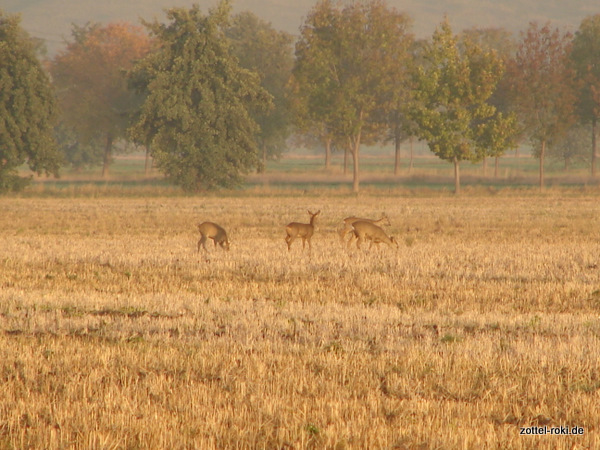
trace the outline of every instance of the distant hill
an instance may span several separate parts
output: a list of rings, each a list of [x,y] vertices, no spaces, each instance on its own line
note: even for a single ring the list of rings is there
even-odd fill
[[[414,22],[413,32],[420,38],[429,37],[446,14],[456,32],[473,27],[501,27],[513,32],[525,29],[530,21],[549,22],[575,32],[584,17],[600,13],[600,5],[597,0],[579,0],[575,1],[555,0],[445,0],[388,0],[387,4],[410,15]],[[175,6],[189,6],[197,2],[205,11],[216,4],[218,0],[127,0],[2,0],[0,7],[4,12],[21,14],[23,27],[34,36],[45,39],[51,54],[63,47],[65,39],[69,39],[72,23],[80,25],[90,22],[127,21],[138,24],[140,18],[151,20],[155,18],[164,19],[163,9]],[[234,11],[252,11],[258,16],[272,23],[275,28],[297,35],[300,26],[316,0],[233,0]]]

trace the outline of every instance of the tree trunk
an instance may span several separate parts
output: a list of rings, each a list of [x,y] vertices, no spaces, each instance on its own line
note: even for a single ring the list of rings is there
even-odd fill
[[[414,149],[413,148],[414,139],[411,135],[409,142],[410,142],[410,155],[409,172],[412,172],[413,168]]]
[[[594,117],[592,121],[592,148],[591,169],[591,173],[592,177],[596,177],[596,170],[597,148],[597,121],[595,117]]]
[[[499,156],[496,156],[495,159],[494,176],[496,178],[498,178],[499,166]]]
[[[260,157],[256,167],[256,172],[257,174],[261,174],[265,173],[266,169],[266,165],[267,153],[266,145],[263,143],[260,147]]]
[[[109,167],[111,159],[112,148],[113,138],[111,134],[107,134],[103,163],[102,178],[108,178],[109,174]]]
[[[345,148],[344,153],[343,172],[344,175],[346,175],[348,170],[348,150],[349,149]]]
[[[358,193],[359,191],[359,143],[355,143],[351,153],[353,158],[353,193]]]
[[[543,191],[544,187],[544,163],[545,153],[546,141],[542,140],[541,144],[539,168],[539,183],[540,191]]]
[[[488,165],[487,157],[484,157],[482,162],[483,174],[484,177],[487,177],[487,173]]]
[[[455,157],[453,163],[454,161],[454,166],[455,186],[455,195],[459,195],[460,193],[460,161]]]
[[[326,138],[325,139],[325,169],[328,170],[331,168],[331,145],[332,139],[328,137]]]
[[[394,175],[399,175],[401,156],[401,144],[400,137],[396,135],[395,140],[395,158],[394,171]]]
[[[359,152],[361,141],[362,128],[360,126],[357,133],[353,141],[351,139],[350,141],[352,145],[353,163],[353,192],[358,194],[359,190]],[[359,114],[359,120],[362,121],[363,119],[363,111],[361,110]]]
[[[146,147],[145,160],[145,175],[146,177],[149,176],[151,167],[152,166],[150,152],[150,147],[148,146]]]

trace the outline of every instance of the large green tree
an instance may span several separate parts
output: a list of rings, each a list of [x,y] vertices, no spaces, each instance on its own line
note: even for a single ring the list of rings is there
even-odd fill
[[[271,96],[260,85],[260,78],[256,73],[241,67],[232,52],[224,31],[229,26],[231,7],[229,1],[222,1],[205,16],[196,4],[190,9],[174,8],[167,11],[168,24],[154,22],[145,24],[158,42],[158,49],[139,62],[131,74],[132,84],[147,95],[138,119],[131,129],[131,134],[137,142],[150,146],[157,167],[172,181],[189,191],[199,191],[220,186],[227,187],[239,184],[243,175],[259,164],[256,137],[260,129],[252,116],[258,111],[264,111],[271,106]]]
[[[97,149],[103,160],[103,176],[107,178],[112,157],[113,144],[116,140],[125,138],[130,119],[140,106],[140,97],[128,88],[125,72],[131,68],[136,60],[146,55],[150,47],[150,41],[142,28],[126,23],[111,23],[105,26],[94,24],[73,28],[73,42],[69,43],[65,51],[58,54],[52,62],[51,70],[58,93],[65,127],[70,135],[75,135],[75,141],[66,143],[72,154],[74,149]],[[73,153],[76,158],[73,162],[83,159],[80,151]],[[99,155],[88,155],[87,161],[96,161]],[[98,147],[99,141],[105,144]]]
[[[271,25],[249,12],[242,12],[232,17],[231,26],[226,29],[226,35],[231,40],[233,52],[242,67],[257,73],[260,77],[261,85],[273,98],[273,108],[266,111],[257,111],[253,117],[260,127],[257,141],[264,165],[267,159],[278,159],[286,147],[286,141],[291,131],[291,114],[288,102],[288,83],[294,62],[292,44],[293,39],[291,35],[285,32],[275,30]]]
[[[389,124],[382,117],[381,107],[388,99],[391,82],[395,76],[399,76],[396,60],[405,59],[412,37],[408,34],[409,18],[386,5],[384,1],[375,0],[352,3],[343,8],[329,0],[322,0],[313,8],[301,30],[301,35],[296,47],[296,64],[294,70],[294,78],[303,106],[297,109],[307,114],[303,121],[308,128],[320,130],[323,136],[339,145],[343,145],[353,157],[353,192],[359,192],[359,151],[362,143],[373,143],[382,139]]]
[[[600,119],[600,14],[587,17],[583,20],[573,39],[571,53],[571,59],[574,64],[579,83],[578,112],[583,122],[591,124],[592,147],[591,156],[591,175],[596,176],[598,138],[600,133],[598,123]]]
[[[484,50],[479,46],[467,39],[462,42],[454,35],[448,22],[444,21],[433,34],[432,40],[423,53],[423,65],[418,68],[415,76],[416,90],[411,115],[417,124],[419,137],[427,141],[430,150],[440,158],[454,164],[455,193],[460,193],[460,162],[465,161],[476,162],[481,160],[493,150],[495,155],[502,148],[506,149],[512,145],[511,137],[515,131],[515,118],[501,114],[489,101],[503,73],[503,65],[501,59],[492,51]]]
[[[36,57],[33,42],[21,27],[19,17],[6,15],[0,9],[0,192],[21,189],[29,179],[18,176],[18,167],[26,163],[31,170],[39,174],[45,173],[57,175],[61,159],[52,133],[56,117],[56,108],[54,94],[47,75]]]

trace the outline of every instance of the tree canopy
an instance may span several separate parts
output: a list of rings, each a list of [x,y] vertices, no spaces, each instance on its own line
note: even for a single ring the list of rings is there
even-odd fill
[[[598,136],[599,132],[598,123],[600,119],[600,14],[587,17],[583,20],[573,39],[571,53],[571,57],[577,77],[579,93],[578,100],[578,113],[583,122],[591,124],[592,145],[591,154],[591,170],[592,176],[596,175]]]
[[[17,168],[26,163],[31,170],[39,174],[53,174],[57,176],[61,160],[53,135],[53,129],[57,115],[54,93],[47,75],[36,57],[33,43],[20,25],[20,17],[5,15],[0,9],[0,192],[21,189],[28,180],[19,176]]]
[[[73,28],[73,42],[69,43],[66,49],[55,57],[50,67],[58,93],[66,132],[74,137],[67,143],[71,151],[77,150],[74,161],[97,161],[100,156],[86,155],[85,152],[94,149],[102,155],[103,163],[103,176],[107,176],[114,141],[125,137],[129,121],[140,105],[140,96],[128,88],[126,71],[132,68],[135,61],[147,54],[150,49],[150,40],[142,28],[126,23],[111,23],[105,26],[93,24]],[[99,142],[105,143],[102,147],[97,146]]]
[[[575,96],[573,68],[568,64],[570,40],[570,34],[561,32],[558,28],[553,29],[548,25],[540,26],[536,23],[532,23],[524,34],[514,58],[508,64],[508,79],[513,104],[526,134],[534,146],[534,153],[539,159],[539,178],[540,190],[544,185],[544,161],[547,142],[558,139],[574,123]]]
[[[308,127],[318,127],[322,134],[344,146],[353,156],[353,192],[359,192],[359,150],[362,142],[373,143],[380,140],[388,123],[382,117],[381,111],[390,91],[394,77],[400,76],[396,62],[405,60],[413,37],[407,32],[410,25],[409,17],[389,7],[381,0],[357,2],[341,8],[329,0],[322,0],[313,8],[301,30],[301,36],[296,46],[296,64],[294,70],[294,78],[303,100],[298,110],[306,112],[303,122]]]
[[[233,52],[242,67],[257,73],[260,77],[261,85],[273,98],[273,108],[266,111],[255,111],[253,117],[259,126],[257,141],[263,164],[269,159],[278,159],[286,147],[286,141],[290,134],[292,118],[288,100],[288,83],[293,65],[292,38],[290,34],[273,29],[271,25],[249,12],[242,12],[232,17],[231,25],[224,31],[231,42]]]
[[[460,175],[459,166],[462,161],[478,162],[493,148],[495,152],[507,148],[512,144],[511,137],[514,132],[514,118],[500,113],[489,101],[503,72],[502,60],[492,51],[486,51],[468,39],[459,44],[458,37],[453,34],[448,22],[444,21],[436,31],[431,42],[425,49],[422,56],[423,63],[416,72],[416,85],[415,98],[411,114],[418,126],[417,132],[420,137],[428,142],[430,150],[440,158],[453,163],[455,170],[455,192],[460,193]]]
[[[137,122],[131,127],[131,135],[138,142],[150,146],[157,166],[168,178],[188,191],[199,191],[220,186],[229,187],[241,183],[242,175],[258,165],[256,137],[259,129],[252,117],[254,111],[264,111],[271,107],[271,96],[261,87],[259,75],[241,67],[233,54],[224,31],[229,24],[231,7],[228,1],[223,1],[205,16],[196,4],[190,9],[174,8],[167,11],[168,24],[145,23],[158,44],[158,49],[136,65],[130,76],[137,89],[147,94]]]

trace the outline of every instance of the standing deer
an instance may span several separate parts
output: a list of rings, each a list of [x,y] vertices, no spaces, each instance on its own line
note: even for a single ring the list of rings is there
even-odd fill
[[[381,243],[385,243],[390,246],[395,245],[398,249],[398,244],[394,238],[395,237],[388,237],[383,229],[371,222],[363,221],[355,221],[352,225],[354,235],[357,239],[357,248],[360,248],[361,243],[366,239],[371,241],[371,245]]]
[[[344,223],[344,228],[339,231],[341,241],[343,241],[347,234],[351,234],[351,237],[348,241],[347,245],[349,246],[354,238],[353,228],[353,224],[360,221],[363,222],[367,222],[375,224],[382,224],[387,226],[391,225],[390,221],[388,217],[385,213],[382,213],[382,217],[379,219],[371,219],[355,217],[353,216],[343,219]]]
[[[198,243],[198,253],[200,250],[201,245],[207,253],[207,250],[205,244],[208,238],[213,239],[215,247],[219,244],[222,248],[228,251],[229,249],[229,243],[226,232],[223,228],[216,224],[212,222],[203,222],[198,225],[198,229],[201,235],[201,237]]]
[[[289,223],[286,227],[286,233],[287,235],[285,239],[288,247],[288,251],[290,251],[292,242],[298,237],[302,238],[303,248],[304,250],[306,241],[308,241],[309,249],[310,253],[312,249],[311,244],[311,238],[314,232],[314,225],[316,216],[320,214],[320,210],[315,213],[310,212],[312,211],[307,211],[310,216],[310,223],[308,224],[295,222]]]

